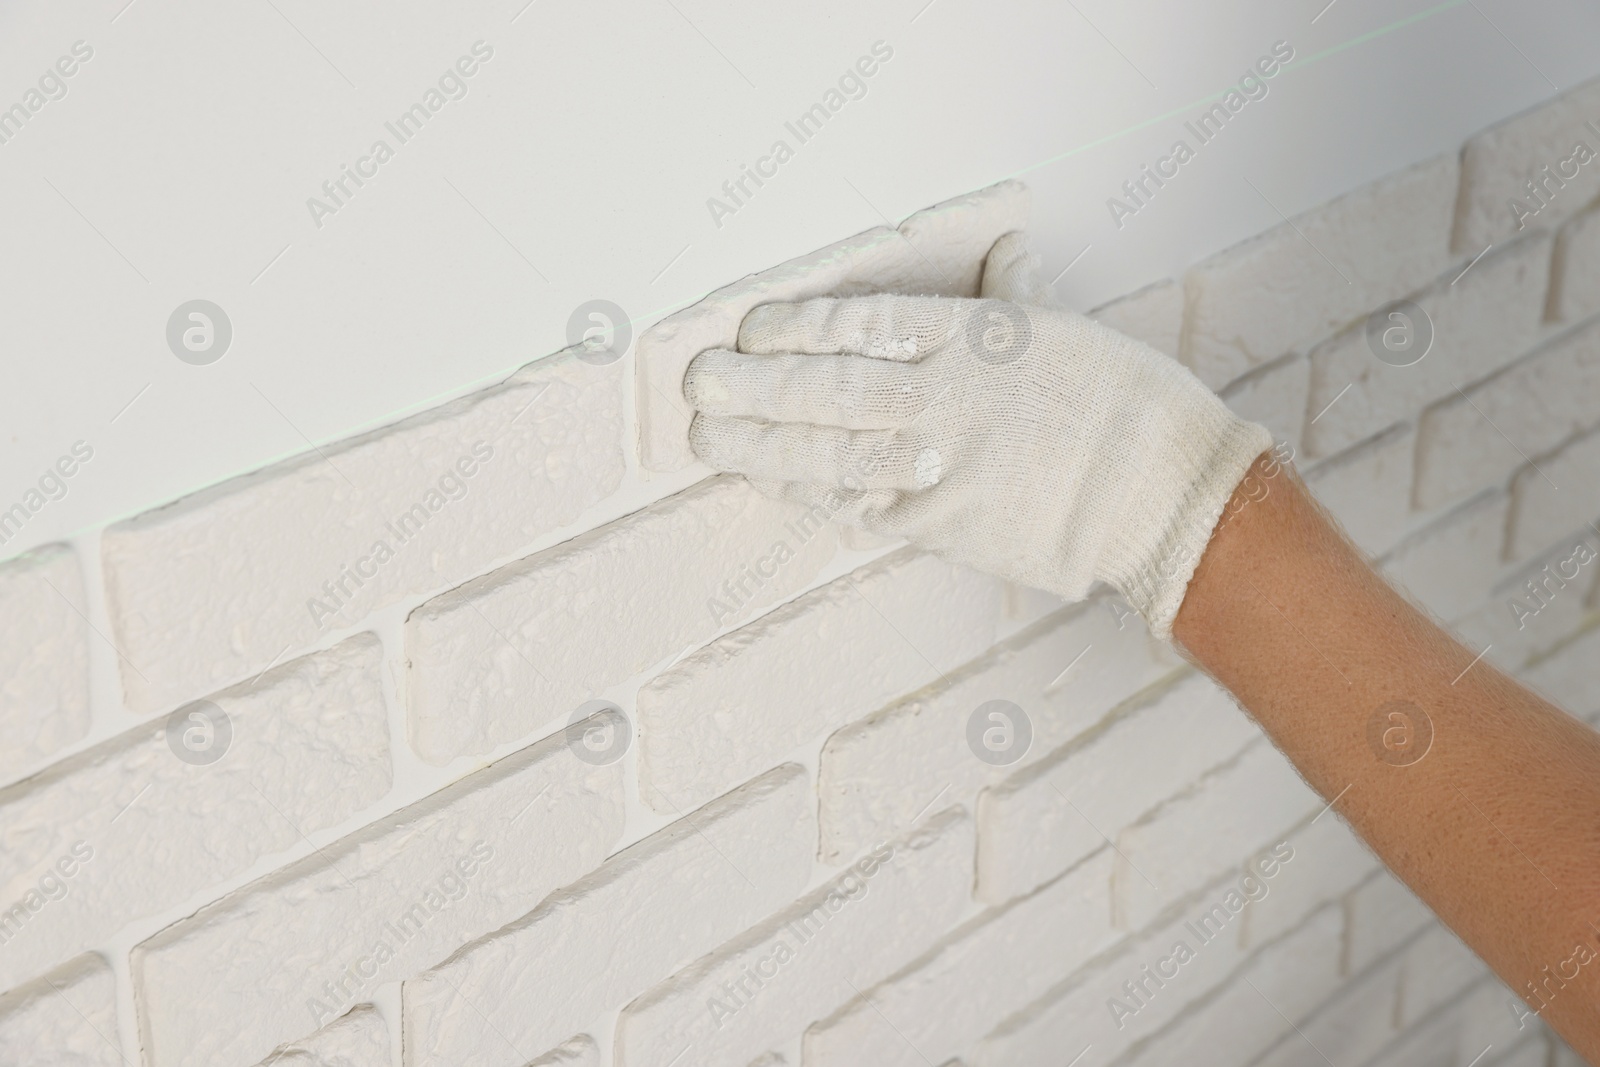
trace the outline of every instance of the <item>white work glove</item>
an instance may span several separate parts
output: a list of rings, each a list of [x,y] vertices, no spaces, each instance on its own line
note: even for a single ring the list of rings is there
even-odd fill
[[[1190,578],[1230,497],[1253,461],[1273,443],[1266,429],[1238,418],[1185,368],[1156,350],[1072,312],[1046,308],[1021,234],[997,241],[986,265],[982,300],[884,295],[758,306],[742,320],[737,351],[711,350],[696,356],[684,379],[684,394],[697,410],[689,435],[694,451],[714,469],[745,474],[762,492],[804,503],[823,517],[917,544],[944,558],[1078,601],[1098,579],[1119,590],[1159,637],[1167,638]],[[1027,306],[994,299],[998,294],[1021,296]]]

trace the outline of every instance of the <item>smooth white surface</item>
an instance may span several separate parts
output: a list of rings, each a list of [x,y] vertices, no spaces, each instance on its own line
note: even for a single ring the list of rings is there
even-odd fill
[[[980,5],[964,0],[754,6],[723,0],[318,5],[304,0],[249,0],[233,5],[114,0],[83,7],[32,0],[0,10],[0,107],[9,107],[78,39],[95,54],[0,152],[4,388],[0,390],[0,508],[17,501],[75,440],[89,441],[96,456],[0,550],[0,557],[120,517],[453,394],[563,346],[571,310],[596,296],[619,303],[640,327],[725,282],[937,201],[1015,175],[1034,187],[1036,240],[1050,277],[1091,246],[1056,288],[1070,306],[1085,308],[1156,278],[1330,196],[1458,144],[1469,134],[1600,71],[1600,10],[1582,0],[1335,0],[1238,0],[1224,5],[1155,0]],[[1169,146],[1186,120],[1280,38],[1294,45],[1299,60],[1119,232],[1104,201]],[[480,38],[495,49],[467,86],[318,230],[305,204]],[[705,200],[759,156],[878,39],[894,48],[893,59],[735,215],[714,226]],[[191,367],[167,350],[164,325],[176,305],[200,297],[222,305],[234,325],[232,346],[220,363]]]

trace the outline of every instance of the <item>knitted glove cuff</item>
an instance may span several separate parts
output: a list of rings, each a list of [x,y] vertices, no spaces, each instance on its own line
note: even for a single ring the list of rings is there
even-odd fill
[[[1106,555],[1099,577],[1118,590],[1143,617],[1154,635],[1167,641],[1189,584],[1232,495],[1257,458],[1273,446],[1273,437],[1264,427],[1238,418],[1210,393],[1193,394],[1202,410],[1181,421],[1173,435],[1155,449],[1161,455],[1145,456],[1146,482],[1131,496],[1121,529],[1125,534]],[[1166,515],[1150,516],[1152,509],[1165,509]]]

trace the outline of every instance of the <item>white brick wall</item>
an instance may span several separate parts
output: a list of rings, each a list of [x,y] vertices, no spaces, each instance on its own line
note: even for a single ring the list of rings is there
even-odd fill
[[[1552,545],[1559,534],[1571,530],[1580,530],[1600,516],[1600,430],[1570,441],[1550,454],[1533,458],[1513,479],[1511,520],[1505,551],[1508,558],[1520,560]]]
[[[1463,274],[1451,270],[1426,289],[1410,295],[1432,323],[1432,347],[1415,363],[1398,367],[1376,359],[1369,343],[1365,318],[1312,350],[1309,410],[1315,418],[1306,431],[1307,450],[1313,457],[1329,456],[1413,414],[1426,404],[1484,376],[1526,351],[1539,335],[1547,291],[1550,237],[1539,234],[1491,251]]]
[[[1558,234],[1551,299],[1548,311],[1553,319],[1564,322],[1580,321],[1600,309],[1600,209],[1590,209],[1568,223]]]
[[[1452,620],[1483,599],[1498,568],[1505,539],[1505,528],[1509,502],[1506,494],[1497,490],[1483,493],[1407,539],[1390,554],[1385,565],[1386,573],[1416,600],[1441,619]]]
[[[1417,437],[1414,427],[1400,424],[1307,471],[1305,479],[1319,501],[1337,518],[1352,541],[1371,556],[1382,556],[1403,537],[1411,523],[1412,480]]]
[[[984,791],[978,807],[980,832],[978,891],[981,898],[995,904],[1032,889],[1098,848],[1184,786],[1225,761],[1259,738],[1259,731],[1235,706],[1231,697],[1202,676],[1190,674],[1175,685],[1133,702],[1042,763]],[[1141,772],[1129,781],[1124,768],[1137,762]]]
[[[629,1067],[670,1062],[687,1048],[690,1061],[711,1066],[743,1064],[807,1026],[809,1020],[828,1015],[914,958],[928,942],[928,928],[948,929],[966,910],[971,882],[972,822],[962,809],[949,809],[928,819],[920,828],[855,860],[842,874],[642,996],[624,1010],[618,1029],[617,1063]]]
[[[970,294],[994,237],[1026,224],[1026,190],[1004,182],[746,279],[643,331],[634,357],[596,367],[562,351],[472,395],[0,564],[0,1062],[226,1067],[817,1065],[1067,1063],[1104,1066],[1314,1062],[1401,1064],[1525,1063],[1564,1055],[1541,1028],[1511,1031],[1503,992],[1306,786],[1247,718],[1108,595],[1072,607],[908,549],[847,535],[691,462],[677,383],[695,350],[731,340],[744,309],[764,300],[899,287]],[[1591,166],[1517,232],[1504,200],[1564,149],[1575,116],[1600,113],[1593,84],[1209,258],[1092,312],[1184,361],[1240,411],[1295,447],[1313,488],[1366,552],[1487,656],[1584,717],[1600,716],[1600,562],[1549,582],[1577,544],[1600,545],[1600,234]],[[1425,307],[1437,333],[1429,356],[1410,368],[1379,363],[1364,338],[1368,316],[1403,298]],[[966,729],[991,699],[1022,708],[1032,741],[1011,763],[977,758]],[[613,701],[627,722],[610,752],[590,749],[568,719],[591,700]],[[1193,925],[1228,919],[1164,985],[1149,977]]]
[[[617,488],[622,473],[620,375],[615,366],[599,368],[566,355],[527,368],[503,384],[386,429],[244,476],[107,529],[103,549],[114,636],[123,654],[126,700],[135,711],[154,711],[259,671],[289,649],[317,644],[325,634],[348,628],[401,597],[453,586],[575,517]]]
[[[981,786],[1006,780],[1021,768],[1040,761],[1090,728],[1105,712],[1168,669],[1158,660],[1146,629],[1126,622],[1119,628],[1117,617],[1102,604],[1091,603],[1048,618],[910,697],[834,733],[823,746],[818,777],[823,860],[838,863],[879,841],[903,831],[928,804],[973,803]],[[976,760],[967,743],[967,722],[974,709],[990,699],[1008,699],[1023,707],[1030,716],[1034,741],[1026,754],[1008,766],[995,766]]]
[[[559,736],[539,743],[270,877],[250,884],[135,948],[133,961],[148,1047],[159,1064],[201,1065],[250,1064],[280,1043],[321,1023],[383,980],[398,980],[439,962],[455,948],[526,913],[552,890],[573,881],[597,865],[623,829],[621,765],[597,766],[579,760]],[[210,1024],[215,1017],[238,1020],[226,1029]]]
[[[1591,122],[1600,122],[1600,82],[1590,82],[1471,137],[1462,151],[1460,199],[1454,238],[1456,251],[1474,254],[1489,243],[1503,241],[1528,230],[1550,228],[1586,206],[1600,191],[1600,169],[1590,166],[1562,168],[1562,162],[1572,160],[1576,143],[1583,142],[1594,148]],[[1519,201],[1523,211],[1514,210],[1510,202]],[[1537,183],[1538,189],[1529,190],[1529,182]]]
[[[1245,372],[1322,338],[1353,318],[1425,285],[1449,264],[1448,236],[1457,178],[1457,159],[1452,155],[1431,160],[1345,196],[1283,224],[1190,270],[1185,280],[1188,307],[1184,359],[1204,382],[1216,389]]]
[[[1217,1064],[1249,1063],[1290,1028],[1283,1020],[1301,1020],[1340,988],[1341,977],[1338,966],[1338,945],[1342,930],[1338,911],[1328,907],[1319,912],[1287,938],[1257,953],[1197,1009],[1192,1011],[1137,1046],[1132,1054],[1118,1061],[1120,1067],[1177,1067],[1193,1063],[1196,1049],[1205,1049],[1210,1061]]]
[[[837,1015],[814,1026],[806,1035],[806,1061],[822,1067],[847,1067],[863,1063],[912,1066],[928,1062],[941,1063],[972,1048],[996,1020],[1026,1005],[1062,976],[1072,973],[1120,937],[1109,922],[1112,850],[1103,847],[1096,855],[1033,895],[981,916],[927,958],[874,989],[867,989]],[[970,981],[975,973],[990,976],[980,985]]]
[[[52,767],[49,771],[0,793],[0,816],[14,845],[0,854],[0,882],[9,887],[8,900],[52,870],[62,878],[62,892],[23,920],[0,925],[5,942],[0,958],[0,984],[35,976],[59,959],[99,944],[131,921],[165,909],[350,816],[386,794],[390,785],[388,735],[378,678],[380,649],[371,636],[361,636],[325,652],[283,665],[252,684],[215,694],[210,700],[228,716],[233,735],[223,758],[210,765],[191,765],[174,757],[164,720],[154,720]]]
[[[29,553],[0,566],[0,728],[8,742],[0,751],[0,776],[7,777],[83,736],[90,724],[86,605],[81,567],[74,552],[68,546],[54,545]]]
[[[804,741],[852,722],[901,693],[919,688],[982,651],[993,641],[1002,593],[999,581],[907,549],[844,576],[703,648],[649,682],[639,693],[641,788],[644,801],[661,814],[688,809],[783,756]],[[826,670],[794,651],[810,647],[827,648]]]
[[[383,1019],[371,1005],[360,1005],[306,1038],[287,1043],[276,1050],[263,1061],[261,1067],[385,1067],[390,1061],[390,1044],[388,1031]]]
[[[411,738],[420,756],[437,762],[526,736],[554,710],[572,707],[806,585],[837,550],[837,528],[800,508],[767,501],[740,479],[716,478],[548,551],[510,565],[425,604],[410,616],[407,627]],[[611,606],[631,601],[650,610],[616,613]]]
[[[1165,906],[1209,881],[1212,876],[1248,855],[1281,839],[1291,826],[1316,812],[1323,804],[1286,760],[1263,739],[1232,761],[1202,776],[1195,785],[1116,835],[1114,920],[1121,929],[1141,929]]]
[[[815,846],[813,794],[802,768],[790,765],[777,769],[621,853],[583,882],[549,899],[529,916],[458,952],[448,963],[405,983],[407,1065],[447,1065],[471,1062],[521,1067],[529,1056],[580,1030],[597,1014],[633,999],[689,961],[698,958],[792,900],[809,880]]]
[[[88,953],[37,979],[15,988],[0,997],[0,1062],[19,1064],[40,1061],[40,1056],[61,1067],[114,1067],[125,1062],[117,1026],[116,985],[110,969],[99,956]]]
[[[1181,337],[1184,318],[1184,297],[1182,285],[1166,279],[1089,312],[1093,318],[1142,341],[1170,356],[1178,358],[1181,352]]]
[[[1503,478],[1533,456],[1551,449],[1570,436],[1600,423],[1593,399],[1600,394],[1600,321],[1586,323],[1488,380],[1450,396],[1424,412],[1420,421],[1422,446],[1417,455],[1416,503],[1423,508],[1435,508],[1475,489],[1488,479]]]

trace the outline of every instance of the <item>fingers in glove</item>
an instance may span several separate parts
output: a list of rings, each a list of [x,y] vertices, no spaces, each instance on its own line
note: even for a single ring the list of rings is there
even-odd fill
[[[708,350],[692,360],[683,383],[684,395],[696,409],[710,415],[755,418],[777,423],[809,423],[861,430],[892,429],[902,426],[923,409],[933,382],[916,366],[849,355],[799,355],[753,356],[725,350]]]
[[[900,362],[914,362],[948,342],[959,302],[935,297],[911,297],[884,294],[849,298],[823,297],[796,304],[771,304],[759,306],[746,315],[740,327],[738,345],[740,352],[769,355],[783,353],[850,354]]]
[[[897,431],[854,430],[800,423],[771,423],[700,414],[691,422],[690,443],[697,455],[714,469],[742,474],[754,480],[804,482],[848,489],[924,489],[938,483],[946,473],[947,458],[931,447],[919,448]]]
[[[1042,259],[1033,253],[1023,232],[1015,231],[1001,236],[991,248],[986,258],[980,289],[981,297],[1038,306],[1050,306],[1053,302],[1048,290],[1038,277]]]

